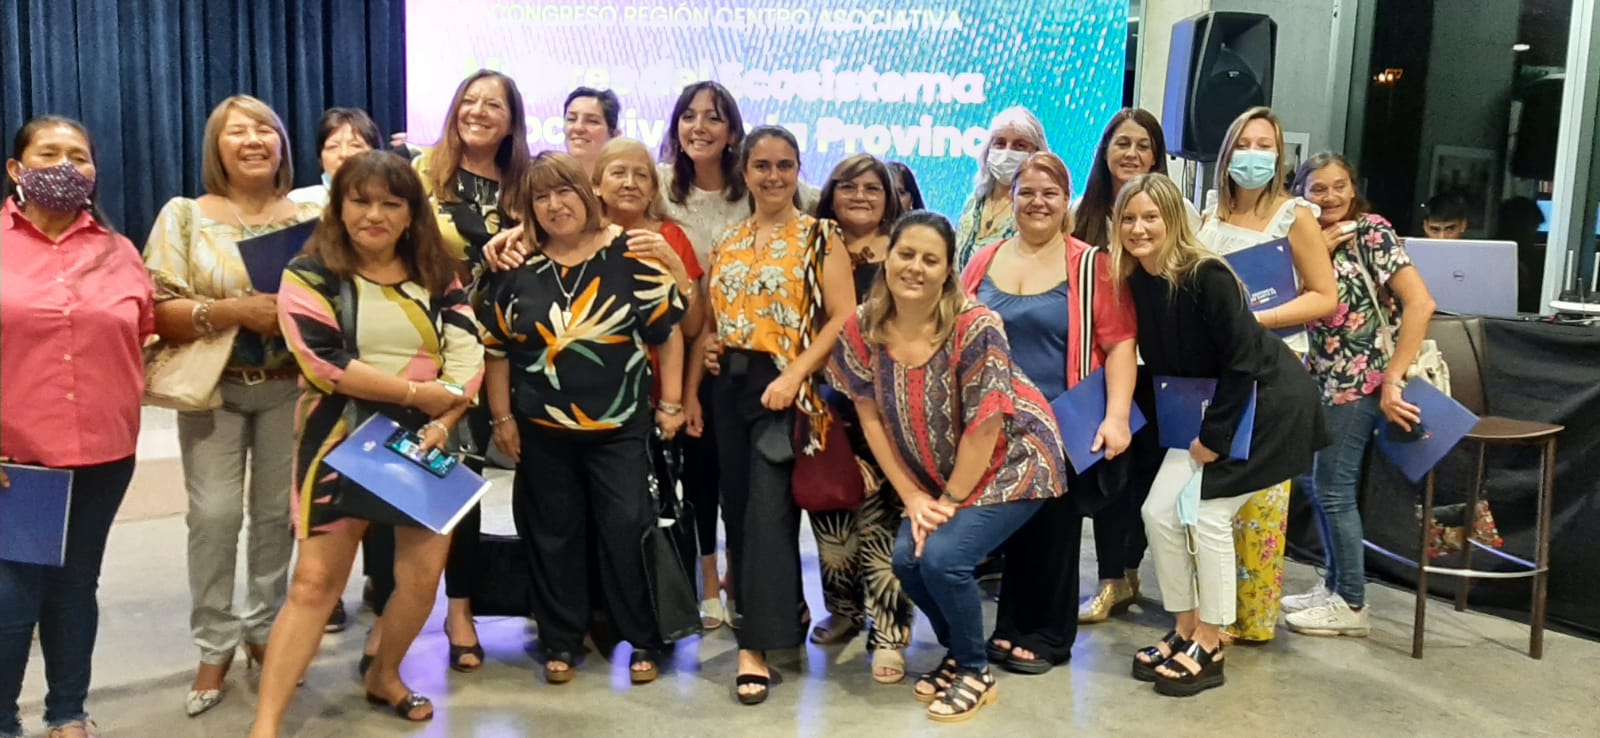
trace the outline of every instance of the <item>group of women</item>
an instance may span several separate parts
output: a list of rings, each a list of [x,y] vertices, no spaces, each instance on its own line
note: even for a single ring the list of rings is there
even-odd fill
[[[433,704],[403,683],[398,668],[445,580],[450,667],[468,673],[483,664],[468,597],[479,573],[475,512],[449,536],[360,520],[324,456],[368,416],[382,412],[476,467],[491,444],[515,463],[514,518],[528,549],[546,681],[572,681],[597,612],[629,643],[632,682],[654,681],[667,648],[642,577],[641,534],[657,523],[649,460],[662,452],[682,455],[682,492],[698,512],[704,627],[733,626],[739,649],[734,695],[744,705],[763,702],[777,683],[767,652],[866,635],[876,682],[904,680],[915,609],[923,612],[946,653],[912,688],[934,721],[965,721],[998,696],[991,664],[1034,675],[1069,661],[1079,623],[1101,622],[1138,601],[1141,556],[1149,547],[1173,630],[1132,657],[1132,675],[1173,696],[1222,685],[1225,642],[1273,637],[1289,479],[1313,469],[1328,558],[1326,582],[1281,601],[1291,629],[1318,634],[1366,634],[1356,485],[1362,455],[1377,423],[1419,421],[1400,393],[1433,305],[1388,223],[1365,208],[1352,166],[1333,153],[1313,157],[1286,183],[1281,128],[1265,107],[1241,114],[1223,141],[1215,208],[1199,215],[1166,176],[1163,132],[1149,112],[1124,109],[1106,126],[1081,196],[1034,115],[1018,106],[995,118],[972,195],[956,223],[925,210],[911,170],[862,153],[838,163],[819,192],[800,180],[800,146],[783,127],[745,128],[735,98],[716,81],[690,84],[676,101],[657,162],[640,142],[617,138],[620,103],[612,92],[579,88],[566,101],[568,152],[528,153],[524,103],[512,78],[480,70],[457,87],[438,144],[395,157],[361,110],[330,109],[318,130],[323,184],[291,192],[290,136],[268,105],[241,94],[215,107],[203,140],[205,194],[166,204],[139,254],[98,212],[90,133],[67,118],[39,117],[16,134],[0,225],[6,237],[3,338],[54,348],[4,354],[5,379],[48,389],[5,395],[0,452],[10,460],[76,470],[66,567],[0,563],[0,738],[21,735],[16,701],[35,626],[50,669],[46,716],[53,737],[85,735],[95,587],[110,521],[131,474],[146,336],[175,344],[208,337],[233,343],[212,407],[179,414],[189,531],[190,626],[201,657],[185,708],[193,716],[218,705],[237,649],[263,670],[253,736],[275,736],[323,632],[345,626],[341,594],[360,546],[376,619],[359,666],[366,699],[413,721],[431,718]],[[856,456],[867,493],[857,508],[812,513],[828,615],[813,625],[804,598],[793,468],[837,438]],[[1217,380],[1198,435],[1183,449],[1159,449],[1153,428],[1130,432],[1136,403],[1153,419],[1152,384],[1159,375]],[[1223,254],[1286,237],[1302,293],[1272,310],[1254,312]],[[1101,463],[1075,472],[1050,402],[1103,372],[1106,416],[1092,432]],[[273,295],[254,291],[238,243],[314,219],[315,231]],[[993,552],[1004,559],[996,627],[986,635],[974,568]],[[1079,544],[1083,518],[1093,517],[1100,586],[1079,603]],[[1230,455],[1235,429],[1253,394],[1257,413],[1246,459]],[[245,603],[235,603],[235,554],[248,513]],[[726,576],[716,557],[718,509],[726,529]]]

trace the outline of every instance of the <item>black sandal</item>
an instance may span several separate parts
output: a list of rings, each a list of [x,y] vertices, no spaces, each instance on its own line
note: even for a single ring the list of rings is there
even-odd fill
[[[358,677],[359,675],[363,680],[370,669],[375,659],[375,655],[363,653],[358,662]]]
[[[956,679],[937,701],[928,707],[928,717],[934,721],[947,723],[962,722],[971,719],[983,706],[997,701],[998,697],[996,681],[991,671],[986,667],[980,670],[963,669],[958,672]],[[939,704],[945,705],[952,709],[949,713],[935,712],[934,707]],[[981,690],[972,685],[974,680],[982,686]]]
[[[631,682],[635,684],[646,684],[654,681],[659,677],[658,659],[657,654],[651,649],[635,649],[630,657],[629,667]],[[648,664],[650,668],[642,670],[633,668],[641,664]]]
[[[1013,651],[1002,661],[1002,666],[1009,671],[1021,674],[1032,675],[1041,675],[1050,672],[1056,664],[1050,660],[1036,656],[1031,659],[1018,658],[1015,654],[1015,650],[1021,646],[1013,645]]]
[[[1180,673],[1180,677],[1172,677],[1156,672],[1155,691],[1163,696],[1188,697],[1225,684],[1224,660],[1217,658],[1223,652],[1220,643],[1216,651],[1208,651],[1196,642],[1190,644],[1182,653],[1194,661],[1201,669],[1197,672],[1191,671],[1189,667],[1177,660],[1176,655],[1162,664],[1165,668]]]
[[[423,722],[430,721],[433,717],[432,703],[428,698],[416,693],[409,692],[397,702],[391,703],[386,699],[371,692],[366,693],[366,701],[372,705],[390,707],[401,718],[410,722]],[[430,708],[428,714],[422,717],[413,717],[412,712],[425,707]]]
[[[998,642],[1003,639],[992,638],[985,643],[986,658],[990,663],[1001,664],[1008,660],[1010,656],[1011,648],[1004,648],[998,645]]]
[[[478,671],[483,665],[485,661],[485,653],[480,642],[469,646],[460,646],[453,643],[449,644],[449,652],[450,668],[454,671],[461,673],[472,673]],[[476,657],[478,663],[472,664],[463,663],[462,659],[468,656]]]
[[[770,675],[747,674],[740,674],[736,677],[735,688],[735,696],[742,705],[755,705],[763,703],[769,695],[772,682]],[[738,689],[748,685],[756,685],[762,687],[758,692],[742,692]]]
[[[569,683],[575,678],[576,664],[571,652],[561,651],[546,654],[544,670],[547,683],[555,685]],[[552,662],[564,664],[568,667],[564,670],[553,670],[549,667]]]
[[[1155,645],[1138,650],[1133,660],[1132,675],[1134,679],[1144,682],[1152,682],[1157,679],[1156,668],[1173,656],[1187,648],[1190,643],[1174,630],[1169,632]],[[1167,646],[1167,651],[1163,652],[1160,646]]]
[[[918,702],[926,704],[935,701],[948,689],[955,680],[959,667],[955,659],[947,653],[937,669],[920,675],[914,684],[914,696]],[[932,686],[932,691],[925,692],[918,688],[924,685]]]

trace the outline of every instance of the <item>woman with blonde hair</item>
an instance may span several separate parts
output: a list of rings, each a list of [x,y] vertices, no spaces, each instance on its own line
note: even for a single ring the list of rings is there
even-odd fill
[[[1317,390],[1293,353],[1249,312],[1244,288],[1226,262],[1206,250],[1188,226],[1178,188],[1165,176],[1152,174],[1135,177],[1122,189],[1113,212],[1113,264],[1138,317],[1138,349],[1153,375],[1215,379],[1216,387],[1197,436],[1186,450],[1167,450],[1142,511],[1165,609],[1176,615],[1176,626],[1155,645],[1138,651],[1133,660],[1133,677],[1154,683],[1162,695],[1189,696],[1225,683],[1221,630],[1237,617],[1235,553],[1231,521],[1240,507],[1261,489],[1309,470],[1315,451],[1329,443]],[[1226,456],[1253,390],[1257,407],[1247,461]]]
[[[192,601],[189,627],[202,658],[185,703],[191,717],[215,707],[222,700],[224,679],[241,644],[251,664],[262,661],[271,625],[284,599],[292,547],[289,522],[290,462],[293,444],[293,411],[299,373],[279,332],[276,295],[256,293],[239,252],[239,243],[320,217],[323,208],[313,203],[294,204],[287,196],[294,177],[288,136],[277,114],[262,100],[237,94],[218,103],[208,118],[203,141],[203,196],[168,200],[157,216],[142,256],[155,286],[156,331],[165,341],[184,342],[239,329],[218,389],[221,403],[216,409],[179,413],[178,432],[188,500],[188,576]],[[244,609],[235,607],[235,561],[247,506],[249,513]]]
[[[1287,192],[1282,126],[1270,108],[1256,107],[1241,113],[1224,136],[1217,166],[1215,207],[1206,209],[1197,237],[1205,247],[1222,256],[1278,239],[1288,239],[1300,294],[1285,304],[1255,312],[1256,319],[1267,328],[1281,332],[1293,330],[1284,341],[1293,352],[1303,357],[1309,347],[1305,325],[1332,314],[1337,306],[1336,280],[1314,205]],[[1240,553],[1239,621],[1229,631],[1230,637],[1259,643],[1273,639],[1278,618],[1289,494],[1288,477],[1264,489],[1241,509],[1235,528]]]

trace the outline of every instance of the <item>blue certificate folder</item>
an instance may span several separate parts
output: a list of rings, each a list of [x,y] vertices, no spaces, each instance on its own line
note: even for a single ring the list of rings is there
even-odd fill
[[[312,220],[264,235],[239,241],[237,245],[255,292],[265,294],[276,294],[280,289],[282,273],[285,267],[303,248],[317,225],[318,220]]]
[[[68,517],[73,471],[3,463],[3,469],[9,480],[9,488],[0,488],[0,560],[58,567],[63,565],[68,525]]]
[[[1403,435],[1399,428],[1384,420],[1381,424],[1377,436],[1378,449],[1388,458],[1414,483],[1419,481],[1444,458],[1477,424],[1479,418],[1448,395],[1423,381],[1411,381],[1402,391],[1402,398],[1420,408],[1420,433],[1414,425],[1412,433]]]
[[[1200,433],[1204,416],[1214,397],[1217,380],[1210,378],[1155,376],[1154,383],[1159,443],[1163,448],[1187,450]],[[1232,446],[1227,452],[1227,456],[1241,460],[1248,460],[1256,410],[1256,389],[1252,385],[1250,398],[1234,435]]]
[[[1056,398],[1051,405],[1061,430],[1067,456],[1077,474],[1081,474],[1104,457],[1103,451],[1092,451],[1094,440],[1107,411],[1105,369],[1098,369],[1082,380],[1074,387]],[[1131,408],[1129,427],[1131,433],[1136,433],[1147,424],[1147,420],[1135,403]]]
[[[387,447],[387,441],[402,426],[386,416],[375,414],[362,423],[350,436],[329,452],[324,461],[358,488],[347,491],[362,498],[339,505],[348,513],[351,507],[372,508],[374,514],[367,518],[386,523],[399,517],[441,534],[447,534],[489,489],[489,482],[462,464],[457,464],[442,478]]]
[[[1232,253],[1225,257],[1246,288],[1248,295],[1248,307],[1253,313],[1281,306],[1300,295],[1296,282],[1292,251],[1287,238],[1270,241]],[[1284,338],[1304,332],[1304,326],[1288,326],[1273,332]]]

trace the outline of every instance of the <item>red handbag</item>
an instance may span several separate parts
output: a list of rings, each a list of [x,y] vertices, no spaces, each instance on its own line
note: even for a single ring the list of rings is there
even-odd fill
[[[798,507],[809,512],[822,512],[858,508],[864,500],[866,485],[841,419],[831,407],[827,411],[830,417],[823,448],[812,456],[797,450],[792,473],[792,493]],[[797,449],[803,449],[810,431],[805,428],[809,423],[804,413],[797,413],[796,428]]]

